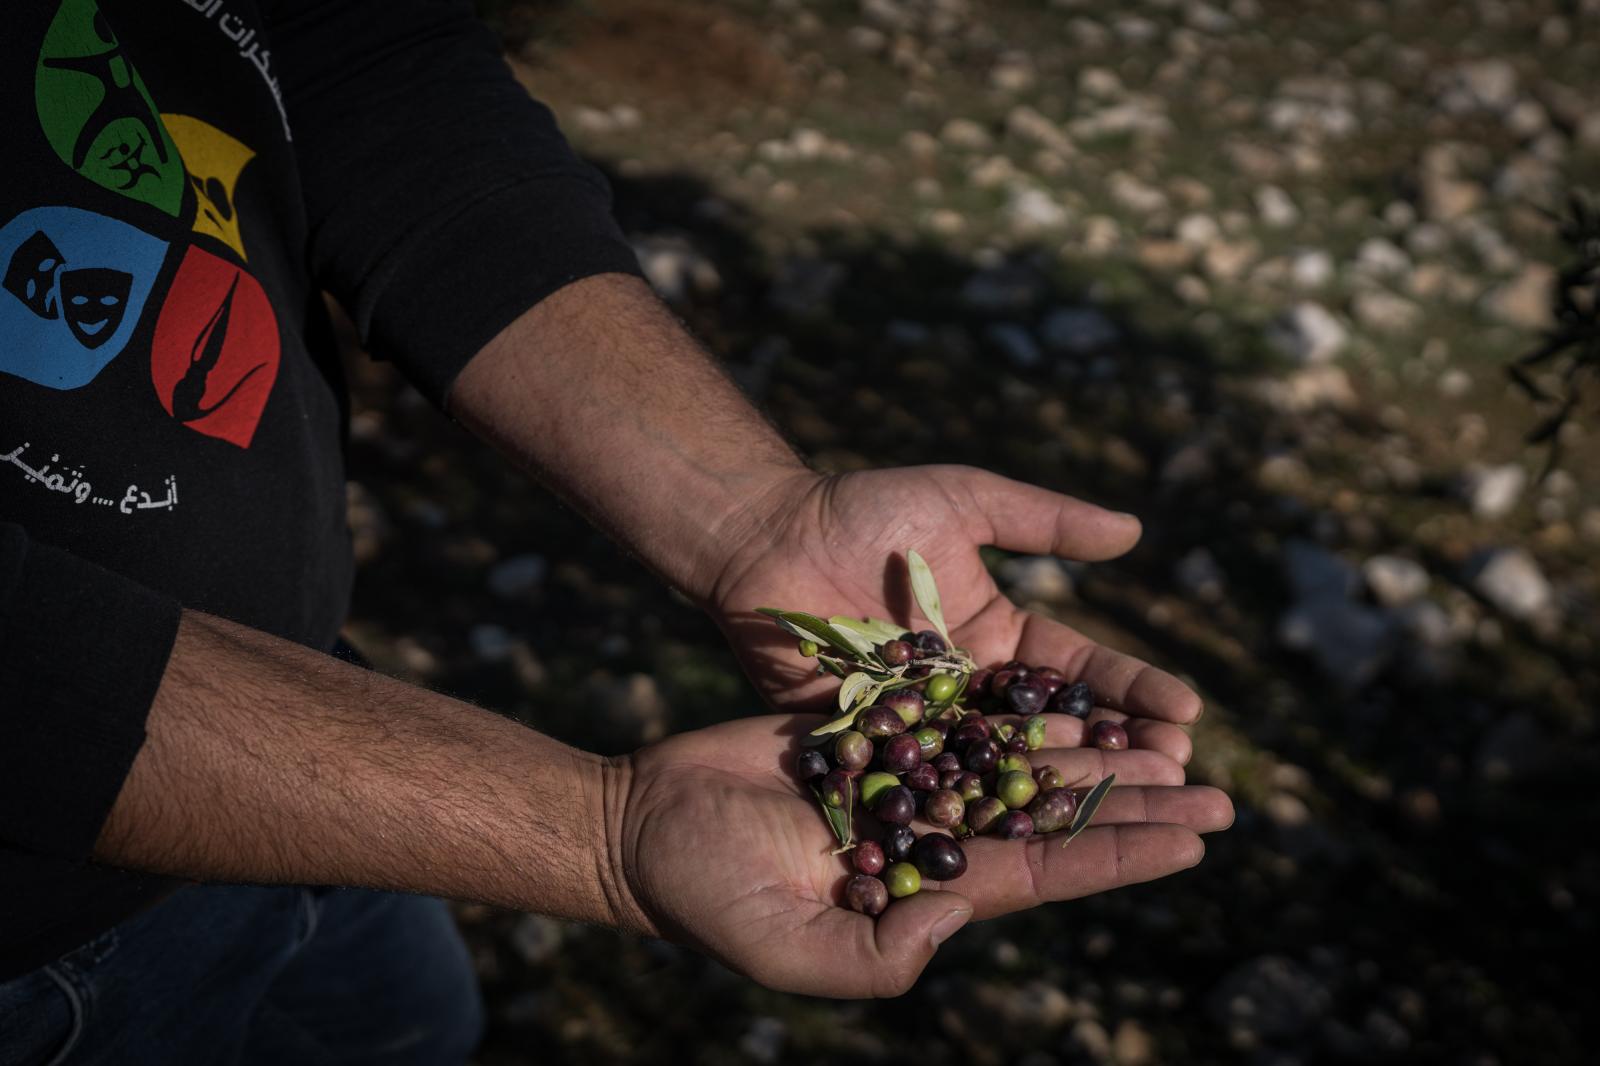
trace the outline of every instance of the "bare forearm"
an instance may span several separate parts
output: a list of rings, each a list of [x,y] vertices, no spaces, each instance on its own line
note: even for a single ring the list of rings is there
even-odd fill
[[[698,599],[733,541],[747,537],[785,485],[810,477],[801,461],[642,282],[622,275],[602,275],[571,284],[538,304],[488,345],[463,371],[451,392],[451,412],[530,471],[678,587]]]
[[[196,880],[359,885],[477,900],[583,921],[619,922],[610,887],[607,793],[621,769],[488,712],[409,686],[210,616],[187,612],[146,728],[148,735],[97,844],[96,858],[106,863]]]

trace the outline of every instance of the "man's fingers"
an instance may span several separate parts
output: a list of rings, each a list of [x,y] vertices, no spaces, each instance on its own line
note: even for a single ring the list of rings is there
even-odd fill
[[[773,960],[773,971],[752,974],[765,985],[787,991],[836,998],[896,997],[909,990],[941,944],[972,918],[974,907],[953,884],[950,891],[921,893],[895,901],[876,920],[841,906],[829,906],[793,933],[788,946],[772,945],[765,953]]]
[[[1106,752],[1091,747],[1047,747],[1026,753],[1030,764],[1036,770],[1043,766],[1053,766],[1061,772],[1069,789],[1091,787],[1110,774],[1115,774],[1119,785],[1179,786],[1185,782],[1185,773],[1182,766],[1170,756],[1157,751],[1134,749]]]
[[[1126,885],[1153,880],[1196,865],[1204,855],[1204,845],[1195,831],[1183,825],[1159,823],[1127,823],[1090,827],[1064,847],[1060,835],[1035,836],[1022,841],[1007,841],[986,837],[969,840],[964,846],[968,859],[968,871],[956,881],[931,885],[938,889],[948,888],[970,899],[980,920],[1054,901],[1074,899]]]
[[[1025,662],[1055,666],[1074,681],[1086,681],[1094,691],[1097,703],[1135,716],[1186,724],[1198,719],[1202,704],[1197,694],[1177,678],[1138,659],[1097,644],[1062,623],[1029,613],[1015,657]]]
[[[972,505],[963,511],[970,520],[969,530],[981,541],[1006,550],[1090,561],[1110,559],[1124,554],[1136,544],[1142,531],[1137,517],[1113,511],[1077,499],[975,468],[954,467],[941,470],[941,479],[949,482],[947,489],[956,500],[965,496]]]

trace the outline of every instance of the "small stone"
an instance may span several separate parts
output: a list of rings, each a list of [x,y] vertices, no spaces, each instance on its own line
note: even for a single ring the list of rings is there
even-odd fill
[[[1286,191],[1276,185],[1266,185],[1257,189],[1254,194],[1255,206],[1264,223],[1275,228],[1284,228],[1292,225],[1299,220],[1300,212],[1293,200]]]
[[[1267,338],[1272,345],[1291,359],[1303,364],[1325,363],[1333,359],[1348,343],[1349,337],[1345,327],[1321,305],[1308,301],[1296,304],[1276,320],[1268,329]]]
[[[1386,607],[1396,608],[1420,599],[1428,590],[1429,576],[1425,568],[1413,560],[1393,555],[1377,555],[1363,562],[1362,571],[1368,588],[1379,603]]]
[[[1386,278],[1398,277],[1411,268],[1410,259],[1405,252],[1391,241],[1375,237],[1364,241],[1357,251],[1355,266],[1361,272],[1371,277]]]
[[[1352,300],[1352,313],[1357,322],[1370,331],[1383,334],[1398,334],[1413,330],[1420,322],[1422,315],[1421,309],[1409,300],[1381,290],[1358,292]]]
[[[1522,548],[1498,548],[1482,553],[1468,564],[1468,577],[1471,588],[1506,615],[1521,620],[1529,620],[1547,611],[1553,604],[1553,590],[1533,557]]]
[[[564,936],[564,927],[561,923],[539,915],[525,914],[513,926],[510,938],[511,945],[523,961],[533,966],[540,966],[549,961],[560,949]]]
[[[1332,994],[1328,987],[1300,965],[1282,955],[1265,955],[1236,967],[1219,982],[1208,1001],[1209,1012],[1217,1025],[1229,1030],[1241,1030],[1258,1039],[1285,1040],[1304,1034],[1326,1015],[1332,1006]]]
[[[992,146],[992,137],[980,124],[968,119],[956,118],[948,121],[941,129],[940,138],[945,144],[957,149],[971,151],[986,151]]]
[[[1204,602],[1213,603],[1220,602],[1225,595],[1227,586],[1226,576],[1212,554],[1202,545],[1193,549],[1180,559],[1175,568],[1174,575],[1177,582],[1189,595]]]
[[[1359,690],[1376,679],[1387,665],[1393,650],[1394,620],[1387,612],[1347,600],[1324,598],[1297,604],[1281,617],[1278,628],[1278,640],[1286,647],[1312,656],[1329,680],[1350,691]]]
[[[1333,278],[1335,269],[1333,257],[1325,251],[1318,249],[1298,251],[1291,260],[1290,276],[1296,286],[1302,289],[1318,289],[1328,284]]]
[[[501,561],[491,568],[488,575],[488,587],[493,594],[504,599],[515,599],[524,596],[542,584],[548,568],[544,557],[533,554],[525,554],[511,557]]]
[[[1203,248],[1219,238],[1222,232],[1216,220],[1206,214],[1192,213],[1181,219],[1175,229],[1175,235],[1179,241],[1192,246]]]
[[[1550,328],[1554,323],[1552,302],[1557,276],[1555,270],[1547,264],[1529,263],[1516,278],[1490,289],[1482,298],[1481,309],[1492,318],[1518,328],[1530,331],[1541,331]]]
[[[1112,1056],[1117,1066],[1143,1066],[1156,1061],[1156,1050],[1153,1038],[1138,1022],[1130,1018],[1119,1023],[1111,1042]]]
[[[472,626],[468,632],[468,641],[475,655],[484,662],[501,662],[510,655],[515,643],[513,636],[505,627],[495,624],[483,623]]]
[[[1329,598],[1350,598],[1360,589],[1361,583],[1357,570],[1341,557],[1308,540],[1296,538],[1288,541],[1283,548],[1283,564],[1285,573],[1296,599],[1302,601]]]
[[[1035,272],[1013,265],[1002,265],[980,271],[971,276],[963,286],[959,295],[960,302],[971,311],[995,314],[1021,311],[1028,308],[1038,296],[1042,288],[1040,279]]]
[[[1052,350],[1083,356],[1118,340],[1119,332],[1115,324],[1103,313],[1092,307],[1056,308],[1044,317],[1039,333],[1046,346]]]
[[[985,340],[1000,352],[1014,367],[1028,369],[1038,366],[1042,359],[1042,352],[1031,334],[1022,326],[1012,323],[994,323],[985,328],[984,334]]]
[[[1076,148],[1072,140],[1066,133],[1038,111],[1025,105],[1018,105],[1007,114],[1006,127],[1009,134],[1055,153],[1065,159],[1076,154]]]
[[[1470,467],[1463,478],[1462,495],[1469,505],[1475,517],[1485,520],[1496,520],[1509,514],[1516,506],[1527,484],[1527,473],[1520,464],[1508,463],[1503,465]]]
[[[1016,600],[1031,602],[1060,602],[1071,599],[1074,593],[1074,586],[1070,575],[1062,562],[1050,556],[1033,556],[1008,559],[998,567],[998,575],[1002,583],[1007,586]]]
[[[1007,220],[1012,230],[1021,235],[1028,235],[1060,227],[1066,224],[1069,216],[1066,210],[1044,190],[1031,187],[1013,188],[1005,209]]]
[[[763,1016],[753,1019],[748,1028],[739,1039],[739,1047],[742,1053],[756,1062],[768,1066],[781,1060],[788,1032],[786,1024],[778,1018]]]

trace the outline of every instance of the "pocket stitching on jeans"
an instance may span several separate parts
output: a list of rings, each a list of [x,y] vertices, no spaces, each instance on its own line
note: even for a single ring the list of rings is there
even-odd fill
[[[67,999],[71,1015],[71,1025],[68,1033],[62,1044],[47,1062],[45,1066],[59,1066],[76,1048],[80,1042],[87,1024],[88,1008],[87,986],[81,975],[58,964],[52,964],[43,968],[43,972],[60,989]]]

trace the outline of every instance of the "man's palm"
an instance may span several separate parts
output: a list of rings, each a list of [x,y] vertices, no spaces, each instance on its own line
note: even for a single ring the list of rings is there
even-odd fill
[[[628,888],[647,928],[699,948],[770,987],[809,994],[844,997],[896,995],[910,987],[942,940],[972,916],[980,919],[1163,876],[1196,864],[1205,850],[1196,833],[1224,828],[1232,819],[1228,798],[1213,788],[1176,787],[1182,773],[1160,753],[1046,747],[1036,760],[1062,769],[1071,784],[1088,786],[1110,771],[1119,778],[1091,828],[1063,849],[1058,836],[1016,841],[982,838],[968,841],[969,870],[962,878],[944,885],[926,881],[923,893],[896,902],[876,921],[840,906],[850,867],[846,856],[830,854],[836,844],[812,795],[793,777],[798,735],[823,720],[812,716],[744,718],[668,739],[632,756],[622,823],[622,857]],[[1051,715],[1047,745],[1066,744],[1075,733],[1076,720]]]
[[[1020,610],[999,592],[978,554],[979,545],[1086,560],[1110,559],[1130,549],[1139,537],[1138,521],[1077,500],[971,468],[934,466],[856,473],[819,481],[764,542],[736,558],[716,591],[716,614],[751,676],[768,700],[780,708],[821,709],[838,686],[795,653],[794,642],[755,608],[776,607],[827,615],[879,616],[905,622],[916,610],[905,575],[904,551],[912,547],[926,558],[937,580],[952,638],[984,664],[1015,659],[1055,667],[1093,686],[1105,717],[1126,718],[1134,746],[1156,749],[1186,763],[1191,749],[1187,735],[1169,723],[1190,723],[1200,714],[1199,698],[1172,675],[1098,644],[1060,623]]]

